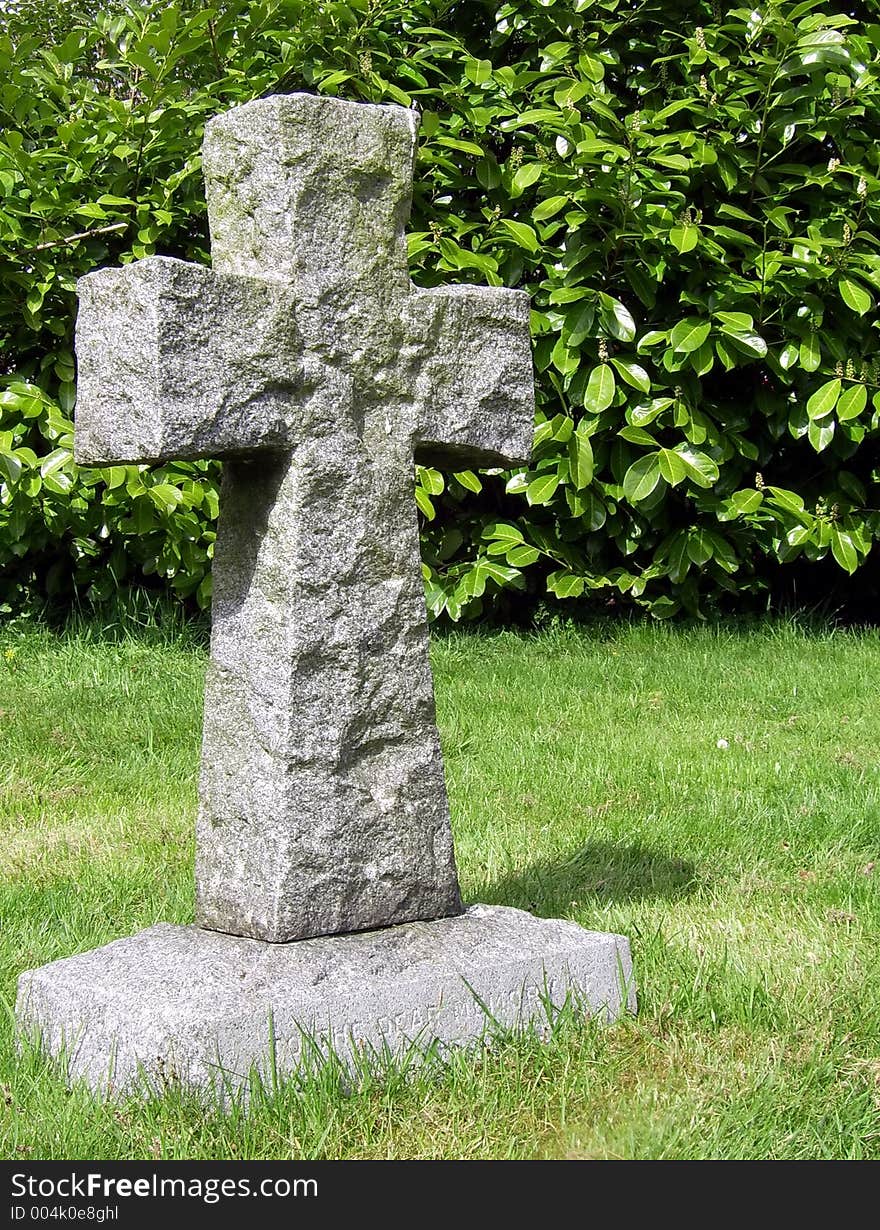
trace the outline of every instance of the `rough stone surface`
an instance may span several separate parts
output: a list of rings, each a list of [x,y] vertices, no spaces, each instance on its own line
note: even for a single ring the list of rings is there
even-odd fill
[[[353,1046],[401,1050],[412,1044],[463,1045],[482,1037],[493,1020],[501,1025],[545,1024],[549,1005],[560,1007],[570,993],[577,1007],[612,1019],[635,1004],[628,944],[624,937],[587,931],[570,922],[540,919],[511,908],[474,906],[458,917],[277,946],[200,929],[163,924],[87,953],[60,960],[20,976],[17,1012],[21,1028],[42,1031],[44,1045],[54,1054],[66,1047],[72,1077],[85,1077],[97,1090],[124,1089],[142,1072],[160,1083],[176,1076],[187,1085],[208,1085],[219,1079],[239,1086],[255,1067],[266,1074],[272,1029],[277,1072],[289,1072],[300,1063],[304,1036],[332,1045],[338,1054],[350,1057]]]
[[[226,459],[215,560],[212,653],[207,683],[197,848],[197,922],[208,928],[277,942],[456,914],[461,910],[433,701],[412,481],[413,459],[460,468],[519,461],[530,453],[534,408],[526,294],[503,288],[416,289],[408,278],[404,229],[409,210],[417,120],[409,110],[293,94],[255,101],[212,120],[203,146],[214,269],[157,257],[89,275],[80,282],[76,456],[83,465],[217,456]]]

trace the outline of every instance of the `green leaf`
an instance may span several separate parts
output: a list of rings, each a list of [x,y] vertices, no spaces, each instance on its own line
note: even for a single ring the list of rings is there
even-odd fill
[[[737,570],[738,562],[736,554],[726,539],[713,531],[705,529],[704,533],[710,542],[714,561],[726,571],[731,573]]]
[[[612,404],[616,387],[613,369],[608,363],[602,363],[593,368],[588,379],[584,397],[584,407],[592,413],[600,413]]]
[[[61,495],[67,495],[70,491],[73,485],[73,481],[70,474],[64,470],[59,470],[54,473],[42,479],[43,486],[48,490]],[[19,464],[17,458],[9,458],[17,464]],[[0,466],[2,466],[2,455],[0,455]],[[144,532],[139,528],[136,532]]]
[[[659,467],[661,476],[673,487],[677,485],[686,478],[688,471],[680,455],[673,450],[666,448],[661,448],[659,456]]]
[[[480,559],[464,574],[456,588],[456,593],[464,600],[481,597],[485,593],[488,574],[482,566],[484,560]]]
[[[670,342],[674,350],[680,353],[688,353],[698,350],[709,336],[711,329],[711,323],[695,317],[690,317],[678,322],[672,330],[670,336]]]
[[[664,330],[648,330],[639,340],[636,350],[640,353],[644,350],[667,340],[668,336],[668,331]]]
[[[548,575],[546,583],[548,590],[559,598],[578,597],[583,593],[585,583],[583,578],[576,575],[568,570],[563,569],[552,572]]]
[[[520,166],[513,175],[511,183],[511,197],[515,198],[519,196],[539,179],[543,171],[543,164],[539,162],[531,162]]]
[[[666,619],[671,618],[681,610],[681,603],[677,600],[665,595],[646,603],[652,617],[658,619]]]
[[[558,121],[558,112],[552,108],[542,107],[544,108],[531,108],[516,114],[513,118],[503,121],[499,126],[503,132],[508,132],[529,125]]]
[[[582,490],[590,485],[593,479],[594,467],[594,461],[591,443],[588,437],[578,429],[573,433],[568,442],[569,469],[571,482],[577,490]]]
[[[55,473],[67,465],[70,460],[72,455],[69,449],[59,448],[54,451],[42,459],[40,467],[41,476],[45,478]]]
[[[851,535],[836,524],[832,526],[831,539],[831,548],[833,557],[844,570],[851,574],[855,572],[859,565],[859,554]]]
[[[616,358],[612,358],[611,362],[625,381],[633,387],[645,393],[649,392],[651,387],[651,380],[646,370],[638,364],[631,360]]]
[[[478,476],[468,469],[464,471],[456,471],[453,476],[459,484],[471,492],[478,493],[482,491],[482,483]]]
[[[572,418],[565,414],[561,413],[556,415],[550,421],[552,432],[552,438],[556,441],[563,443],[567,442],[571,436],[574,429],[574,422]]]
[[[824,422],[811,421],[807,433],[809,441],[816,452],[821,452],[829,446],[834,437],[836,421],[833,417]]]
[[[537,222],[543,221],[552,217],[562,209],[569,201],[569,197],[559,195],[544,199],[538,203],[532,211],[532,219]]]
[[[873,306],[873,300],[871,296],[862,286],[847,278],[841,278],[838,283],[838,288],[843,302],[853,311],[861,316],[866,314]]]
[[[110,491],[121,486],[125,483],[127,476],[127,472],[126,467],[118,466],[110,468],[107,473],[106,482],[107,487]]]
[[[450,137],[444,136],[435,138],[435,144],[448,148],[483,158],[484,152],[482,147],[473,142]]]
[[[809,399],[807,403],[807,413],[810,419],[814,422],[831,414],[841,394],[842,382],[840,378],[834,378],[823,384]]]
[[[635,338],[636,330],[635,322],[631,314],[623,303],[604,293],[600,293],[599,298],[601,320],[608,333],[619,340],[629,342]]]
[[[866,501],[866,489],[864,484],[853,474],[846,470],[840,470],[837,476],[838,483],[842,491],[857,505],[863,505]]]
[[[803,515],[805,509],[803,497],[794,492],[774,486],[770,486],[766,489],[770,494],[771,501],[786,511],[799,517]]]
[[[530,482],[526,491],[526,497],[529,505],[543,505],[549,503],[556,491],[560,481],[557,473],[546,473]]]
[[[646,403],[641,403],[631,409],[630,416],[633,424],[637,426],[645,426],[654,421],[666,410],[675,405],[675,398],[656,398]]]
[[[674,226],[669,233],[670,241],[680,254],[685,254],[696,248],[699,238],[699,229],[694,225]]]
[[[800,364],[804,370],[811,373],[819,369],[821,361],[821,353],[817,335],[811,332],[801,341],[799,350]]]
[[[629,425],[619,430],[618,434],[620,438],[628,442],[653,448],[657,448],[657,441],[651,434],[639,426]]]
[[[587,52],[583,52],[578,59],[578,66],[588,80],[598,82],[603,79],[605,71],[605,65],[598,57]],[[575,11],[579,11],[588,6],[589,0],[576,0]]]
[[[180,488],[168,483],[158,483],[147,489],[149,497],[160,511],[173,512],[184,500],[184,494]]]
[[[435,516],[435,511],[434,506],[427,492],[421,485],[417,485],[415,489],[415,497],[418,507],[423,514],[429,521],[433,521]]]
[[[625,496],[632,504],[645,500],[653,493],[661,479],[658,453],[655,452],[640,458],[631,465],[624,476],[623,487]]]
[[[502,541],[512,545],[523,542],[523,534],[517,526],[508,522],[494,522],[487,525],[482,532],[482,537]]]
[[[839,45],[845,42],[844,36],[839,30],[809,29],[809,32],[798,38],[796,45],[797,49],[805,49],[816,46]],[[812,4],[799,5],[797,15],[814,7],[816,7]],[[806,20],[799,23],[799,28],[809,28]],[[810,24],[815,24],[815,19],[810,19]],[[823,18],[819,17],[819,22],[823,23]]]
[[[477,163],[476,170],[477,181],[482,187],[488,190],[495,190],[502,183],[502,173],[496,159],[491,155],[487,155]]]
[[[421,467],[419,473],[419,481],[429,495],[439,495],[444,491],[445,485],[445,481],[442,474],[438,471],[429,467]]]
[[[737,332],[725,327],[721,330],[737,350],[743,351],[750,356],[764,357],[767,353],[768,348],[764,339],[759,335],[753,332]]]
[[[549,297],[552,304],[566,304],[582,300],[589,297],[591,293],[587,287],[555,287],[551,292]]]
[[[45,408],[45,396],[40,388],[18,381],[0,394],[0,407],[9,408],[19,413],[25,418],[37,418]]]
[[[836,407],[837,419],[842,422],[857,418],[865,409],[867,405],[867,388],[862,384],[854,384],[845,390],[840,397]]]
[[[454,528],[444,531],[438,545],[437,552],[438,558],[444,562],[450,559],[458,550],[461,546],[464,540],[464,535],[457,529]]]
[[[674,154],[662,155],[658,154],[648,155],[649,159],[661,166],[678,171],[687,171],[691,165],[689,161],[684,155],[672,153]]]
[[[528,566],[536,562],[539,557],[539,553],[537,549],[527,544],[522,544],[511,548],[508,552],[506,557],[509,564],[517,568]]]
[[[83,218],[99,220],[106,220],[107,216],[106,211],[101,207],[94,203],[86,203],[76,208],[74,212]]]
[[[572,375],[578,368],[580,360],[578,351],[569,348],[561,336],[551,353],[551,361],[558,371],[564,376]]]
[[[750,514],[756,512],[763,502],[763,492],[757,489],[746,488],[735,492],[730,498],[737,511],[741,514]]]
[[[746,313],[718,310],[714,314],[720,323],[721,327],[733,333],[749,333],[754,331],[754,322],[752,316]]]
[[[563,335],[566,345],[573,348],[578,348],[589,335],[593,327],[595,311],[591,303],[579,307],[573,312],[567,315],[563,329]]]
[[[796,51],[791,57],[784,61],[778,71],[783,78],[794,73],[816,73],[832,67],[849,67],[851,60],[850,52],[845,48],[838,46],[814,46]]]
[[[475,253],[461,246],[454,241],[446,237],[440,237],[439,246],[442,255],[451,268],[458,269],[476,268],[485,273],[493,273],[497,268],[497,262],[491,257],[483,253]]]
[[[689,363],[693,370],[699,375],[704,375],[711,371],[714,365],[715,354],[711,340],[707,340],[700,348],[689,355]]]
[[[717,464],[708,456],[695,450],[680,447],[675,450],[685,468],[688,478],[700,487],[707,488],[713,485],[719,479],[719,470]]]
[[[537,252],[539,247],[539,241],[533,228],[527,224],[508,219],[501,219],[500,224],[510,235],[518,245],[531,253]]]
[[[699,527],[689,532],[687,539],[687,552],[690,559],[697,567],[703,567],[714,555],[711,536]]]
[[[526,491],[529,481],[528,475],[526,471],[521,471],[512,475],[505,485],[505,492],[508,494],[522,494]]]
[[[486,577],[493,580],[500,586],[508,584],[517,578],[516,569],[501,564],[483,557],[477,561],[477,569]]]
[[[719,205],[717,212],[719,216],[729,217],[741,221],[753,224],[758,227],[761,225],[758,219],[736,206],[727,203],[723,203]]]
[[[667,540],[666,561],[669,566],[668,574],[673,583],[680,584],[684,579],[690,567],[690,562],[687,551],[687,532],[679,531]],[[657,554],[663,559],[662,550]]]
[[[198,604],[201,609],[207,609],[210,605],[212,594],[212,574],[208,573],[203,577],[196,590],[196,599]]]
[[[492,74],[492,64],[490,60],[486,59],[471,59],[466,61],[465,66],[465,74],[468,79],[475,84],[480,85],[490,81]]]
[[[626,278],[642,303],[651,310],[655,307],[657,296],[657,286],[647,274],[639,266],[631,264],[626,267]]]
[[[13,453],[0,452],[0,470],[10,484],[17,482],[22,472],[22,465],[19,459]]]

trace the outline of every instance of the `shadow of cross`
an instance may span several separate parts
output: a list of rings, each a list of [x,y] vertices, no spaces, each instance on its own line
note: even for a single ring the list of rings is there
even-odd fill
[[[461,910],[433,698],[413,487],[413,459],[454,468],[515,462],[530,453],[534,405],[526,294],[509,289],[459,286],[420,291],[409,281],[404,230],[410,205],[417,118],[407,109],[295,94],[258,100],[223,114],[207,125],[203,154],[212,242],[212,270],[161,256],[89,274],[79,284],[76,456],[83,465],[220,457],[225,461],[214,567],[213,628],[206,692],[196,859],[197,924],[233,934],[280,941],[452,915]]]

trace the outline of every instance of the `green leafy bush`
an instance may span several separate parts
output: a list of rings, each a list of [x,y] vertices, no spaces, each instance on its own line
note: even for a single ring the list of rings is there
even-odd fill
[[[1,108],[0,339],[0,552],[5,602],[80,589],[98,599],[145,574],[205,603],[217,502],[215,465],[75,469],[70,456],[74,371],[71,341],[75,278],[93,267],[161,252],[206,261],[208,248],[198,153],[205,118],[257,95],[300,88],[419,107],[423,123],[410,243],[413,278],[422,285],[461,280],[521,286],[531,292],[539,409],[532,463],[511,474],[417,472],[430,613],[472,618],[506,597],[612,595],[666,617],[762,586],[771,564],[830,557],[849,574],[862,565],[880,531],[876,442],[880,425],[880,374],[875,357],[880,287],[880,26],[856,5],[843,14],[823,0],[726,10],[706,2],[517,0],[507,4],[231,2],[207,6],[174,0],[164,4],[75,6],[22,3],[0,19]]]

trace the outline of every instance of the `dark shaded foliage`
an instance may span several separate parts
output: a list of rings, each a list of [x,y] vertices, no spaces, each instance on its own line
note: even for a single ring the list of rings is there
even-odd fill
[[[70,452],[75,379],[72,343],[75,279],[96,266],[161,252],[203,262],[210,259],[198,153],[204,120],[220,109],[272,91],[305,89],[417,107],[423,117],[410,246],[413,276],[421,284],[463,280],[522,286],[532,294],[539,409],[533,463],[515,474],[417,471],[429,610],[457,619],[552,598],[645,606],[658,616],[700,612],[763,590],[780,570],[825,560],[841,577],[860,568],[880,530],[876,444],[880,419],[875,327],[880,275],[878,26],[864,5],[838,10],[824,0],[735,9],[704,2],[515,0],[511,3],[302,2],[117,4],[22,1],[0,17],[0,188],[0,480],[0,598],[10,605],[79,593],[100,601],[122,585],[151,583],[203,604],[208,600],[218,468],[209,463],[78,471]]]

